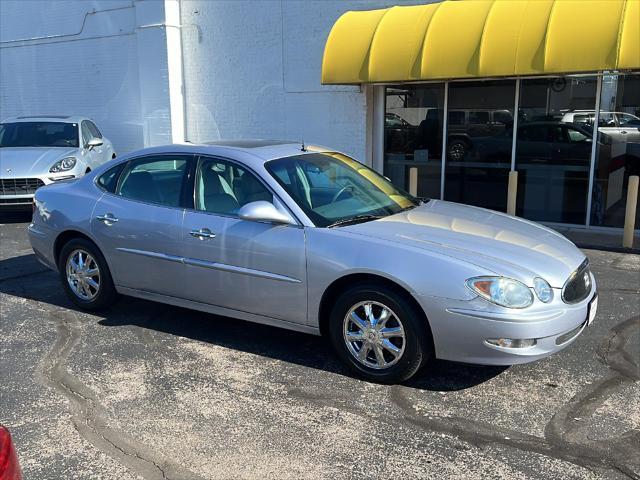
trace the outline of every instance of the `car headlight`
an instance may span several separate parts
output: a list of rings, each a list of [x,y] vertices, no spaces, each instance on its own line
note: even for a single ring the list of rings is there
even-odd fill
[[[467,280],[466,285],[473,291],[483,298],[495,304],[509,308],[525,308],[529,306],[533,303],[533,295],[530,289],[522,283],[516,280],[503,277],[486,277],[475,277]]]
[[[56,173],[70,170],[74,168],[77,162],[76,157],[66,157],[56,162],[50,169],[50,173]]]
[[[534,290],[538,298],[544,303],[548,303],[552,301],[554,296],[552,288],[547,281],[537,276],[534,280]]]

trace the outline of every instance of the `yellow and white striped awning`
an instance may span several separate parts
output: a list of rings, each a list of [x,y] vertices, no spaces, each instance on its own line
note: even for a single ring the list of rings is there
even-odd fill
[[[640,69],[640,0],[446,0],[428,5],[394,7],[380,10],[346,12],[335,23],[326,42],[322,67],[322,84],[347,84],[465,78],[536,75]]]

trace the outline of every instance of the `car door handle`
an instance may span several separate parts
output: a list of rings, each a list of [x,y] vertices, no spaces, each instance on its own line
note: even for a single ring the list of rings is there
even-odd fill
[[[114,223],[118,222],[118,218],[114,217],[112,213],[105,213],[107,214],[97,216],[96,218],[97,220],[102,222],[106,225],[110,226]]]
[[[216,234],[212,233],[209,229],[205,228],[202,228],[198,230],[193,229],[195,230],[190,231],[190,235],[191,235],[202,240],[204,239],[215,238]]]

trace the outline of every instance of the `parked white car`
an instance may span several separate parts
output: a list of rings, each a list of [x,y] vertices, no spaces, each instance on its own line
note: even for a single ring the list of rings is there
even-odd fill
[[[102,135],[100,131],[90,119],[76,116],[22,116],[5,120],[0,125],[0,207],[14,208],[26,205],[30,207],[36,189],[47,184],[80,177],[116,156],[111,142]]]
[[[600,111],[598,121],[599,124],[598,129],[601,134],[610,137],[613,142],[620,143],[640,143],[640,118],[629,113],[623,112],[616,112]],[[595,115],[594,111],[590,110],[578,110],[565,113],[561,121],[564,123],[581,123],[593,126]]]

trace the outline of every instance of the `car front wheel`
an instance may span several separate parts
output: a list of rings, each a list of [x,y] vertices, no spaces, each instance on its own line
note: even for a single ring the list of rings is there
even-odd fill
[[[64,289],[71,300],[80,307],[87,310],[95,310],[105,308],[111,305],[118,297],[107,264],[98,248],[91,242],[83,238],[75,238],[65,244],[60,254],[58,267]]]
[[[405,296],[379,285],[365,285],[349,289],[339,297],[332,311],[330,322],[330,334],[332,343],[339,357],[356,373],[370,380],[383,383],[394,383],[403,381],[414,375],[431,356],[432,344],[426,319]]]

